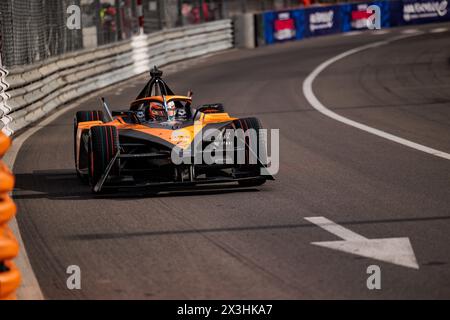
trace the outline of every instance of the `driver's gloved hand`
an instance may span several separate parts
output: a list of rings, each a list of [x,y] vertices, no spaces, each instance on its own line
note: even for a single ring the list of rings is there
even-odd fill
[[[135,113],[137,118],[140,122],[142,122],[146,120],[145,113],[144,111],[140,110]]]

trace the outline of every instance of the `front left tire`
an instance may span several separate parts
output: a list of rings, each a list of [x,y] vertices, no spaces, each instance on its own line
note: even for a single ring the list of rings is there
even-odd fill
[[[109,164],[119,150],[119,140],[117,128],[114,126],[95,126],[90,128],[89,149],[89,181],[92,188],[96,186],[105,172]],[[120,165],[119,160],[116,160],[112,167],[109,175],[119,175]]]
[[[88,167],[88,154],[86,149],[81,145],[82,141],[80,143],[79,151],[77,149],[77,136],[78,126],[80,122],[97,121],[103,121],[104,116],[102,111],[98,110],[92,111],[78,111],[74,117],[73,134],[74,138],[73,142],[74,148],[74,160],[76,171],[77,176],[83,183],[87,184],[89,179],[88,180],[88,175],[82,173],[81,169]]]

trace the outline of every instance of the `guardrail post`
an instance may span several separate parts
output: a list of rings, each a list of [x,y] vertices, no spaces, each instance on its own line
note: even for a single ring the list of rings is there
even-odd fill
[[[19,245],[7,224],[8,221],[13,218],[16,212],[16,206],[9,194],[13,190],[14,184],[14,178],[12,174],[5,164],[0,160],[0,296],[0,300],[7,300],[16,299],[15,293],[20,284],[21,274],[12,260],[18,255],[19,249]],[[10,138],[0,132],[0,158],[1,159],[10,146],[11,142]]]
[[[242,14],[234,16],[234,32],[235,46],[238,48],[245,48],[252,49],[256,47],[255,34],[255,14],[251,13],[246,13]]]

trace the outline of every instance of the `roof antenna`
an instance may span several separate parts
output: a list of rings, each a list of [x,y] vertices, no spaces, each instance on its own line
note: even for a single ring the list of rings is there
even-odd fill
[[[158,69],[158,68],[156,65],[150,70],[150,74],[152,78],[161,78],[163,74],[162,70]]]
[[[106,110],[107,118],[108,122],[115,120],[114,119],[111,112],[109,107],[104,97],[101,97],[101,99],[105,112]]]

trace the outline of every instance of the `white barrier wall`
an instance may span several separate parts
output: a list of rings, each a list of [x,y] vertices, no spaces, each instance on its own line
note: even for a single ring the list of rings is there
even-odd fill
[[[143,73],[150,70],[154,65],[158,66],[223,50],[233,48],[233,29],[231,20],[221,20],[200,25],[166,30],[151,34],[139,36],[127,41],[92,49],[75,52],[47,60],[42,63],[9,70],[9,74],[0,67],[0,128],[5,134],[10,135],[31,123],[43,117],[54,109],[85,94]]]

